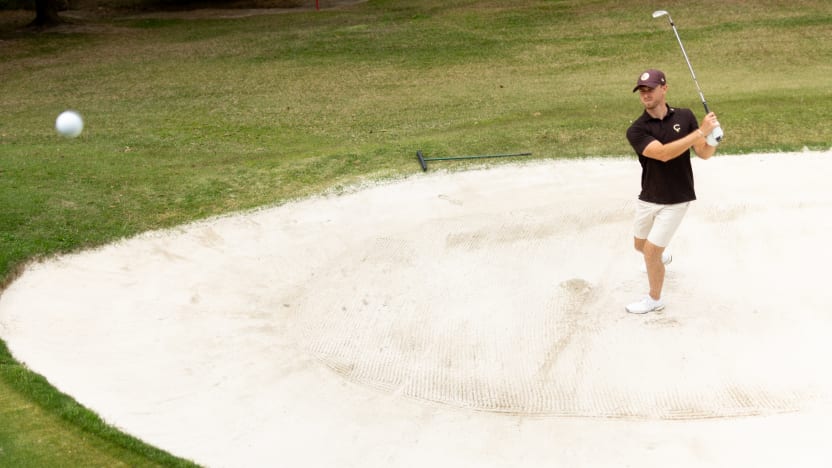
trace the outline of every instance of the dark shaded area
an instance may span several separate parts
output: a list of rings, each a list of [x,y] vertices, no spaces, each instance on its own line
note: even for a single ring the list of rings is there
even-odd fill
[[[59,0],[37,0],[35,3],[36,16],[30,26],[40,27],[57,25],[61,23],[61,19],[58,14],[58,6]]]
[[[71,21],[60,15],[60,12],[68,10],[127,11],[172,11],[211,8],[291,8],[300,7],[310,3],[314,4],[315,0],[102,0],[98,1],[82,0],[0,0],[0,10],[25,10],[34,12],[35,17],[26,27],[38,30],[48,29]]]

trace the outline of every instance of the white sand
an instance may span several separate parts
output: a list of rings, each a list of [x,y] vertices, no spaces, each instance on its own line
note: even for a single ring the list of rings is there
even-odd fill
[[[832,227],[832,152],[735,156],[694,161],[698,197],[670,247],[675,257],[667,272],[664,312],[635,316],[624,313],[624,305],[646,293],[646,277],[632,248],[631,217],[640,174],[634,158],[539,162],[458,173],[433,172],[339,196],[314,199],[147,234],[99,249],[33,265],[0,296],[0,334],[16,358],[119,428],[165,450],[210,466],[466,467],[563,466],[829,466],[832,382],[828,361],[832,353],[832,296],[825,269],[832,261],[828,240]]]

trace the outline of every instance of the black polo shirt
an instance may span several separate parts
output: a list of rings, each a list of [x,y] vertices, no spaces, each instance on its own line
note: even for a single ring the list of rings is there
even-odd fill
[[[664,144],[683,138],[698,128],[698,123],[692,111],[684,108],[673,108],[668,106],[668,111],[664,119],[653,118],[646,111],[627,129],[627,138],[638,156],[642,171],[640,200],[660,204],[674,204],[696,200],[689,147],[682,155],[665,162],[643,156],[643,151],[652,141],[657,140]]]

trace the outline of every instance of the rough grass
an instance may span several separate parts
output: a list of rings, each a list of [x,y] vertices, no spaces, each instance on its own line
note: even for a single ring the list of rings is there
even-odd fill
[[[828,124],[832,115],[832,29],[827,0],[765,1],[642,2],[542,0],[495,1],[377,0],[341,9],[218,19],[191,12],[125,12],[111,1],[104,16],[70,11],[71,24],[38,34],[19,30],[20,12],[0,16],[0,113],[0,276],[5,284],[30,259],[86,248],[145,231],[227,212],[278,203],[370,179],[411,176],[421,172],[414,153],[419,148],[428,156],[533,152],[537,159],[631,154],[623,132],[640,111],[638,99],[630,93],[635,77],[646,67],[660,67],[669,74],[671,103],[703,111],[669,24],[649,17],[659,7],[672,13],[706,95],[727,131],[720,153],[830,148]],[[159,458],[113,432],[80,407],[29,372],[2,347],[0,351],[0,466],[33,459],[32,465],[130,465],[182,463],[174,458]],[[57,138],[52,127],[56,115],[69,107],[79,110],[87,121],[83,135],[75,140]],[[447,163],[442,168],[463,169],[467,163]]]

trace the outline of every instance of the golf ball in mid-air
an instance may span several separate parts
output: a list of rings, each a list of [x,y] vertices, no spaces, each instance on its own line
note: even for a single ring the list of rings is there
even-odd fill
[[[60,135],[71,138],[77,137],[83,131],[83,121],[80,115],[74,111],[65,111],[58,116],[55,123],[55,128]]]

